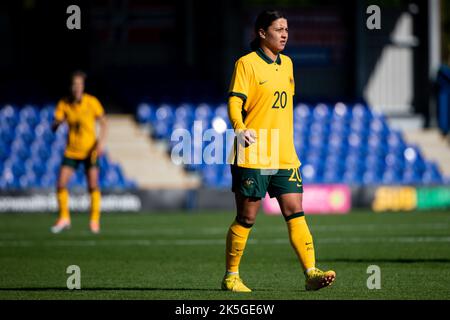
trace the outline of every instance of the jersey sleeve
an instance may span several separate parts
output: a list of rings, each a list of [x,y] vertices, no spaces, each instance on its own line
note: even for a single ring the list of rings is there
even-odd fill
[[[247,129],[243,121],[243,114],[242,116],[243,108],[243,104],[244,102],[239,98],[235,96],[230,96],[228,102],[228,112],[229,118],[233,128],[235,131],[239,130],[243,130]]]
[[[64,103],[62,100],[60,100],[57,105],[55,109],[54,116],[55,120],[59,122],[61,122],[65,120]]]
[[[236,62],[230,86],[229,91],[230,96],[236,96],[240,97],[244,101],[246,101],[248,94],[251,81],[251,71],[249,66],[247,65],[240,59]]]
[[[92,100],[94,111],[96,118],[100,117],[104,115],[104,109],[102,105],[99,100],[95,97],[93,97]]]

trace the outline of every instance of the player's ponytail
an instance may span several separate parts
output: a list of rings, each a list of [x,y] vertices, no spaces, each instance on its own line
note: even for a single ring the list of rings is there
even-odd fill
[[[268,28],[272,23],[274,21],[281,18],[285,18],[284,14],[278,11],[274,10],[265,10],[259,14],[255,22],[254,29],[255,37],[250,43],[250,47],[252,51],[253,51],[257,50],[260,46],[260,41],[259,30],[262,29],[266,31]]]

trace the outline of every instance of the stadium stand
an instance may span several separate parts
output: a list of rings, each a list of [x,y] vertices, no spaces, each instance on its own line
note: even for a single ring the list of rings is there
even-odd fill
[[[426,158],[418,145],[406,142],[401,131],[392,129],[383,114],[374,111],[364,104],[349,105],[342,103],[331,105],[320,103],[316,105],[297,104],[294,109],[294,126],[295,146],[302,163],[301,170],[304,181],[308,183],[343,183],[356,186],[367,185],[440,185],[448,182],[436,162]],[[226,105],[212,106],[204,103],[197,106],[185,103],[178,106],[165,104],[157,105],[142,102],[136,109],[136,120],[142,126],[151,126],[151,136],[155,139],[167,141],[170,150],[175,145],[170,140],[172,131],[177,128],[187,129],[192,134],[194,129],[194,121],[201,121],[203,129],[214,128],[219,119],[230,129]],[[207,165],[203,164],[186,164],[186,170],[200,171],[204,186],[215,188],[229,187],[231,183],[230,171],[227,164]],[[206,144],[199,148],[192,146],[192,154],[202,153]]]
[[[41,108],[31,105],[27,105],[21,108],[10,105],[5,105],[0,110],[0,190],[20,190],[54,188],[56,184],[57,174],[63,155],[66,142],[67,126],[61,126],[55,134],[50,128],[53,121],[54,105],[47,105]],[[121,165],[110,160],[108,152],[99,158],[100,164],[100,185],[102,189],[112,189],[116,190],[133,189],[137,187],[136,182],[124,176]],[[86,188],[86,180],[81,166],[69,183],[69,188]]]
[[[196,188],[200,185],[199,175],[187,172],[182,167],[173,163],[164,146],[160,147],[159,143],[148,137],[148,130],[141,130],[141,127],[137,125],[132,116],[122,115],[108,115],[109,130],[107,141],[108,152],[110,159],[120,163],[126,176],[130,177],[138,184],[139,188],[146,189],[191,189]]]
[[[424,146],[407,142],[402,131],[391,129],[384,115],[376,112],[361,104],[348,105],[343,103],[332,105],[320,103],[315,105],[297,104],[294,109],[294,126],[295,146],[302,162],[301,170],[304,181],[308,183],[343,183],[356,186],[365,185],[437,185],[449,183],[445,173],[435,161],[430,160],[430,154],[423,151]],[[54,105],[47,105],[41,108],[29,104],[21,108],[10,105],[5,105],[0,110],[0,190],[17,190],[47,188],[54,188],[56,181],[57,171],[61,162],[66,139],[67,127],[63,126],[54,134],[51,130],[54,109]],[[165,141],[169,153],[178,141],[169,141],[174,129],[186,129],[189,133],[194,134],[194,121],[200,121],[203,130],[213,129],[223,136],[226,128],[231,128],[228,118],[226,104],[215,106],[204,103],[197,105],[185,103],[178,105],[141,103],[136,109],[136,119],[139,126],[148,128],[152,138],[157,141]],[[127,153],[120,150],[112,150],[116,156],[111,157],[110,150],[100,158],[101,173],[100,182],[102,189],[114,189],[118,190],[133,189],[137,187],[137,181],[125,176],[123,167]],[[214,188],[228,188],[231,184],[231,175],[227,164],[207,165],[202,157],[207,142],[199,146],[194,143],[191,147],[192,156],[202,158],[201,163],[185,164],[185,171],[199,173],[204,186]],[[85,188],[87,183],[80,167],[70,182],[70,188]],[[229,150],[232,139],[223,144],[223,155]],[[114,149],[125,144],[115,141]],[[161,169],[156,172],[175,172]],[[133,164],[128,164],[130,168],[138,168]],[[170,179],[178,184],[179,180]],[[111,161],[112,157],[119,162]]]

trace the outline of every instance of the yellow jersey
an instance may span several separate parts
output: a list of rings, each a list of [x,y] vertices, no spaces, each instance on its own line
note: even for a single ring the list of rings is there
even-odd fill
[[[252,129],[256,131],[256,142],[248,146],[236,142],[231,161],[241,167],[265,169],[285,169],[298,168],[300,163],[294,147],[293,116],[293,97],[295,93],[295,86],[293,72],[293,63],[289,57],[281,54],[273,62],[261,48],[240,58],[236,63],[229,90],[230,96],[237,96],[243,100],[242,109],[242,116],[243,124],[230,119],[233,124],[235,130],[244,129]],[[235,111],[229,109],[230,116]],[[228,108],[233,108],[230,103]]]
[[[67,157],[75,159],[84,159],[89,156],[95,146],[97,138],[96,135],[96,119],[104,115],[104,110],[101,104],[97,98],[91,95],[84,93],[80,102],[81,103],[70,102],[66,99],[61,99],[58,103],[55,112],[55,119],[60,122],[65,121],[68,123],[69,129],[67,143],[64,155]]]

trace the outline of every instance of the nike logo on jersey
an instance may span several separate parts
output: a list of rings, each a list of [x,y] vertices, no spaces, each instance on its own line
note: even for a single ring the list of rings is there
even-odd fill
[[[269,81],[267,80],[263,81],[261,81],[260,80],[259,85],[261,85],[265,83]]]

